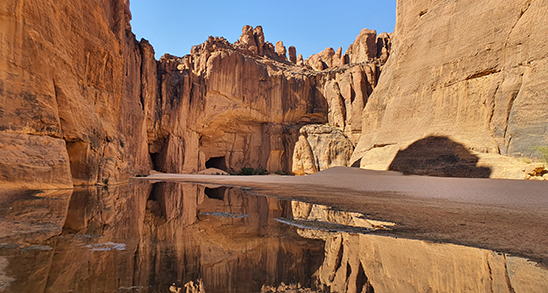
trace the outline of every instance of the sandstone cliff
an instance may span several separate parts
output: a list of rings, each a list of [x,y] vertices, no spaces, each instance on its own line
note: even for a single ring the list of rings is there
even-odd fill
[[[147,149],[144,115],[139,99],[141,87],[141,46],[134,39],[129,26],[130,15],[127,1],[22,1],[8,0],[0,3],[0,36],[2,44],[0,55],[0,182],[25,186],[29,188],[70,187],[74,184],[110,183],[127,180],[130,173],[147,172],[150,168]]]
[[[399,3],[396,32],[389,34],[363,29],[347,50],[329,48],[304,60],[295,47],[266,41],[262,27],[245,26],[239,39],[232,44],[222,38],[210,38],[183,57],[165,56],[156,62],[153,48],[146,40],[136,41],[130,26],[129,2],[120,0],[61,2],[8,0],[0,4],[0,173],[2,185],[32,188],[70,187],[74,185],[110,184],[125,181],[132,175],[148,173],[152,169],[165,172],[190,173],[213,167],[227,171],[238,171],[244,167],[263,168],[271,172],[307,174],[337,165],[359,165],[365,168],[398,170],[406,173],[453,176],[524,178],[524,164],[500,155],[535,157],[539,154],[532,147],[547,145],[546,46],[541,28],[546,27],[546,8],[541,1],[515,1],[510,4],[478,3],[472,1]]]
[[[282,42],[266,43],[262,27],[245,26],[238,41],[232,44],[222,38],[210,38],[204,43],[193,48],[191,54],[183,57],[165,56],[158,61],[154,60],[154,49],[146,40],[136,41],[129,24],[131,18],[128,1],[42,2],[13,1],[0,4],[2,47],[0,54],[0,178],[1,184],[30,188],[70,187],[74,185],[110,184],[125,181],[132,175],[148,173],[152,169],[165,172],[192,173],[211,167],[233,172],[248,167],[292,173],[293,153],[302,126],[315,123],[330,125],[341,130],[352,142],[346,152],[351,152],[361,130],[361,113],[379,75],[382,58],[389,48],[388,36],[376,38],[376,32],[364,30],[344,56],[334,61],[320,54],[329,65],[318,70],[306,65],[294,47],[285,48]],[[333,158],[339,164],[346,164],[347,158],[343,161]]]
[[[397,4],[397,22],[393,40],[391,56],[384,68],[377,87],[368,102],[363,113],[362,134],[352,161],[361,160],[361,167],[387,169],[399,151],[422,139],[430,137],[443,137],[472,151],[485,166],[497,170],[498,162],[491,160],[492,155],[502,155],[534,157],[540,155],[531,147],[548,145],[548,105],[547,92],[548,65],[546,37],[543,32],[548,23],[546,16],[548,9],[544,1],[531,0],[480,2],[471,0],[461,1],[401,1]],[[423,154],[424,159],[430,156],[427,150]],[[458,156],[454,156],[455,161],[463,160]]]
[[[362,49],[346,55],[349,62],[339,62],[317,70],[297,61],[295,47],[290,47],[288,60],[286,47],[279,41],[275,46],[266,41],[262,27],[245,26],[238,41],[233,44],[222,38],[210,38],[203,44],[193,47],[190,55],[179,57],[166,55],[160,59],[157,72],[159,85],[153,111],[154,118],[148,120],[148,132],[150,151],[154,167],[160,171],[189,173],[212,167],[228,171],[236,171],[246,167],[263,168],[270,172],[281,171],[291,173],[296,162],[293,152],[299,139],[299,129],[304,125],[316,123],[326,123],[345,132],[336,139],[348,140],[346,136],[353,137],[353,143],[348,143],[345,151],[351,153],[361,129],[361,112],[365,106],[367,97],[375,86],[382,64],[376,50],[387,51],[390,43],[381,37],[377,43],[376,32],[367,30],[369,36],[374,39],[366,41],[359,37],[353,45]],[[325,167],[333,165],[347,165],[348,158],[341,160],[335,157],[326,159],[335,162]]]

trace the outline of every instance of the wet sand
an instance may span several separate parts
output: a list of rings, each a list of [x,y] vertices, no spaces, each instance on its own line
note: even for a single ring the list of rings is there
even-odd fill
[[[300,200],[328,205],[342,210],[364,213],[372,219],[397,223],[396,229],[389,232],[375,232],[393,236],[457,244],[494,250],[528,258],[548,267],[548,181],[529,181],[432,177],[420,176],[404,176],[396,172],[373,171],[351,168],[337,167],[309,176],[233,176],[166,174],[158,173],[139,180],[162,180],[201,183],[207,183],[248,188],[252,193]]]

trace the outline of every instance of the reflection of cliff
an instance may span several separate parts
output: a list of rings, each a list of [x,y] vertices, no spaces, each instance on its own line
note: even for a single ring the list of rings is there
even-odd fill
[[[324,262],[315,275],[319,283],[330,289],[330,292],[543,292],[548,290],[548,270],[524,259],[497,253],[492,251],[462,246],[371,235],[319,231],[301,228],[300,234],[306,237],[325,239],[325,255]],[[356,225],[356,220],[361,218],[358,214],[336,211],[324,206],[293,202],[293,214],[300,219],[352,225]],[[364,219],[359,224],[364,227]]]
[[[321,264],[323,243],[317,240],[304,240],[291,228],[274,221],[277,216],[291,217],[291,207],[275,199],[245,195],[241,190],[211,187],[206,195],[204,186],[163,183],[151,185],[138,182],[131,186],[121,186],[117,188],[81,190],[74,191],[61,237],[53,237],[54,241],[45,241],[50,250],[28,250],[14,248],[9,257],[8,276],[15,278],[7,292],[28,292],[32,287],[42,292],[66,292],[72,290],[83,292],[99,292],[116,291],[120,288],[135,288],[142,292],[166,292],[173,282],[180,288],[189,281],[203,280],[207,292],[258,292],[264,284],[298,283],[311,286],[311,277]],[[225,217],[232,214],[245,215],[238,217]],[[37,259],[36,263],[24,260]]]
[[[548,289],[548,271],[522,259],[496,253],[491,251],[448,244],[438,244],[419,241],[367,235],[333,234],[326,242],[326,254],[324,262],[317,274],[321,283],[331,287],[332,292],[371,292],[373,287],[375,292],[539,292],[543,292]],[[366,283],[359,283],[359,280],[366,280]],[[355,287],[358,282],[361,286]]]
[[[31,194],[15,194],[2,202],[13,209],[0,210],[0,225],[17,225],[22,232],[3,230],[0,247],[0,280],[8,292],[108,292],[112,291],[167,292],[173,283],[180,289],[190,282],[202,281],[206,292],[261,292],[274,292],[275,288],[306,288],[302,292],[426,292],[543,292],[548,290],[548,270],[523,259],[476,248],[373,235],[380,229],[389,234],[394,224],[370,220],[362,214],[335,210],[327,206],[249,195],[238,189],[215,186],[201,186],[189,184],[135,182],[130,186],[74,190],[69,203],[68,192],[50,192]]]

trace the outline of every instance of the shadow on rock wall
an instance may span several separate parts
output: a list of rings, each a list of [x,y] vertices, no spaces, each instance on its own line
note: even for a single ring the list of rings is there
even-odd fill
[[[402,172],[405,174],[424,175],[444,177],[485,178],[489,178],[491,172],[490,168],[477,166],[479,158],[473,154],[463,145],[443,136],[430,136],[415,142],[405,149],[399,151],[389,167],[389,170]]]

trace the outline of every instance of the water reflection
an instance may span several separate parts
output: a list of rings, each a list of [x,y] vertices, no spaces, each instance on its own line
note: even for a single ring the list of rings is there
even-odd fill
[[[370,220],[360,214],[334,210],[326,206],[250,195],[238,188],[172,183],[151,183],[136,181],[129,185],[106,188],[79,189],[72,191],[31,192],[3,197],[0,213],[0,292],[287,292],[548,292],[548,271],[526,260],[480,249],[373,235],[375,231],[392,229],[394,224]]]
[[[325,255],[323,263],[314,276],[320,287],[332,292],[548,292],[548,270],[525,259],[501,254],[488,250],[448,244],[436,243],[367,234],[333,232],[323,228],[330,225],[354,227],[359,226],[373,231],[390,229],[394,224],[367,220],[360,214],[335,211],[326,206],[297,203],[293,202],[293,214],[301,220],[310,221],[314,223],[298,231],[304,238],[325,240]]]

